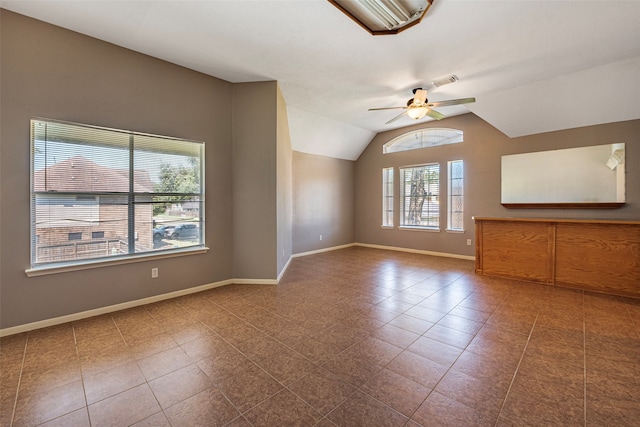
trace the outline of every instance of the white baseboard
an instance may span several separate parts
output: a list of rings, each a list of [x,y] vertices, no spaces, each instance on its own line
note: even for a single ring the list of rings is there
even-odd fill
[[[230,279],[222,281],[203,285],[159,295],[94,309],[72,314],[21,325],[4,329],[0,329],[0,337],[11,335],[74,321],[135,307],[198,292],[235,283]]]
[[[293,254],[292,257],[293,258],[301,257],[320,253],[332,251],[352,247],[356,245],[356,243],[352,243],[348,244],[331,247],[315,250],[301,253]]]
[[[235,278],[231,280],[233,284],[247,284],[268,285],[277,285],[279,280],[275,279],[249,279]]]
[[[355,243],[354,246],[397,251],[403,252],[420,254],[434,256],[453,258],[469,260],[475,260],[475,256],[471,256],[456,254],[430,251],[414,249],[398,247],[391,246],[387,246],[371,244],[359,243]]]

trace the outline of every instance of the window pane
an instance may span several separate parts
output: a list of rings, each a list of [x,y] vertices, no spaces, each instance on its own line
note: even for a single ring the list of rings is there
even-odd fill
[[[409,132],[399,136],[388,142],[383,145],[383,154],[406,151],[449,144],[459,143],[463,141],[463,131],[455,129],[441,128],[427,128]]]
[[[432,228],[439,228],[439,164],[430,164],[428,165],[400,169],[401,175],[401,226]]]
[[[382,226],[393,226],[393,168],[383,168],[383,195],[382,206],[383,204],[382,213]]]
[[[463,216],[464,210],[463,196],[464,178],[464,164],[462,160],[448,162],[449,175],[448,192],[449,196],[448,201],[448,228],[451,230],[463,230],[464,228]]]

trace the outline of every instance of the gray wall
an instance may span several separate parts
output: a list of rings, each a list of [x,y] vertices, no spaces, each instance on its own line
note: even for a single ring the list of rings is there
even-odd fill
[[[508,217],[537,217],[605,219],[640,219],[640,120],[587,127],[510,139],[478,117],[472,114],[461,115],[436,122],[431,122],[378,134],[356,162],[356,242],[363,243],[473,256],[475,242],[473,216]],[[626,206],[612,210],[572,209],[506,209],[500,205],[501,177],[501,155],[603,144],[626,141]],[[387,229],[381,228],[381,171],[383,167],[397,167],[438,161],[441,166],[441,179],[446,180],[446,161],[459,159],[465,160],[465,206],[464,233],[446,232],[443,228],[440,232]],[[464,130],[464,142],[456,144],[382,155],[382,144],[408,131],[427,127],[444,127]],[[441,219],[446,219],[446,185],[443,185]],[[400,200],[396,197],[395,209],[397,226]],[[466,239],[472,239],[472,246],[466,246]],[[400,190],[396,181],[395,195]]]
[[[235,84],[233,90],[233,158],[232,171],[233,203],[233,267],[234,278],[243,279],[275,279],[277,274],[277,204],[276,200],[277,184],[277,121],[277,82],[260,82],[254,83]]]
[[[354,229],[355,214],[354,205],[355,200],[354,185],[355,162],[298,152],[293,153],[293,213],[294,217],[293,232],[293,253],[301,253],[353,243],[355,238]]]

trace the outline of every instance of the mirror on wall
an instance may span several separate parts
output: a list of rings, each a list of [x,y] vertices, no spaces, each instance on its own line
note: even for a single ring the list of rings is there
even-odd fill
[[[565,208],[569,207],[586,208],[613,208],[621,206],[625,203],[625,143],[620,143],[519,154],[502,156],[501,171],[501,202],[504,206],[512,208],[533,208],[537,207],[550,208]]]

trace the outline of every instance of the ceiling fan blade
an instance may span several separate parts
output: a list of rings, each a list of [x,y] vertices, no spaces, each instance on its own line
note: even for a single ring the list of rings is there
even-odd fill
[[[390,107],[372,108],[368,109],[368,111],[388,110],[395,109],[405,109],[408,107],[404,106],[402,107]]]
[[[426,114],[426,115],[435,120],[440,120],[446,117],[446,116],[442,114],[437,111],[430,109],[429,109]]]
[[[448,100],[442,101],[430,102],[426,105],[429,107],[439,107],[456,105],[463,104],[472,103],[476,101],[475,98],[464,98],[460,99]]]
[[[403,112],[385,123],[385,124],[389,124],[397,120],[402,117],[402,116],[406,114],[406,112]]]
[[[423,89],[417,89],[415,92],[414,96],[414,100],[413,102],[417,104],[422,104],[426,102],[427,98],[427,91]]]

